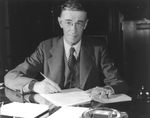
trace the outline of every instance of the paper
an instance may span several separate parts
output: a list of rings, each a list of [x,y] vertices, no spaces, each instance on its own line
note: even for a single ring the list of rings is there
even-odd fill
[[[92,99],[96,101],[97,101],[101,103],[114,103],[119,102],[130,101],[133,99],[131,97],[125,94],[114,94],[116,95],[111,95],[109,98],[96,96]]]
[[[74,105],[81,104],[88,102],[90,102],[92,100],[97,101],[101,103],[113,103],[127,101],[131,101],[132,99],[131,97],[125,94],[118,94],[112,95],[108,98],[104,97],[101,97],[98,95],[92,98],[90,96],[88,92],[87,94],[87,92],[80,89],[74,88],[75,89],[70,89],[62,90],[61,93],[47,94],[39,94],[43,97],[49,101],[53,104],[57,106],[70,106]]]
[[[60,93],[48,94],[40,94],[40,95],[49,101],[53,104],[57,106],[68,106],[75,105],[88,102],[92,100],[91,99],[88,93],[85,91],[78,89],[67,89],[69,90],[64,90]]]
[[[1,115],[12,116],[18,117],[29,118],[33,118],[40,115],[41,114],[45,112],[46,113],[48,113],[49,108],[48,105],[40,104],[29,103],[25,103],[11,102],[13,103],[6,104],[1,107]]]
[[[83,111],[84,112],[86,111],[89,110],[89,108],[79,107],[74,107],[70,106],[68,107],[63,107],[61,108],[57,111],[48,117],[49,118],[82,118]]]

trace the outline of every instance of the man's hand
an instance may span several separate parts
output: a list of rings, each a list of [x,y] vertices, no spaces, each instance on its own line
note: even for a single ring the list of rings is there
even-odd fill
[[[94,98],[96,96],[109,98],[110,95],[113,94],[113,91],[110,89],[102,87],[95,87],[86,91],[89,93],[92,98]]]
[[[42,80],[44,81],[36,82],[33,88],[34,92],[39,93],[43,93],[47,94],[52,93],[60,92],[61,90],[57,83],[53,82],[53,81],[46,78],[47,79]]]

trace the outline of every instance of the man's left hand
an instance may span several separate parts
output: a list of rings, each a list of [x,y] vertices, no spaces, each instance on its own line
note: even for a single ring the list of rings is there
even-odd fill
[[[111,89],[103,87],[94,87],[94,88],[87,90],[87,91],[93,99],[94,96],[98,96],[97,95],[101,97],[107,97],[108,98],[112,93],[113,95],[113,91]]]

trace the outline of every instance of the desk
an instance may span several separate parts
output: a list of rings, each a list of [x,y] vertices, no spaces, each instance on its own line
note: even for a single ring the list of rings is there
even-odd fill
[[[137,101],[132,101],[130,102],[125,102],[109,104],[102,104],[95,102],[91,102],[90,104],[82,105],[83,106],[87,107],[91,107],[93,108],[103,106],[113,108],[118,110],[127,112],[129,116],[129,118],[149,118],[150,116],[150,103],[146,103]],[[0,101],[4,101],[5,105],[6,103],[15,102],[30,102],[42,104],[47,104],[53,107],[50,107],[53,109],[51,113],[52,113],[56,110],[54,110],[54,105],[53,105],[48,101],[42,97],[38,94],[30,94],[24,95],[24,96],[17,92],[16,92],[4,87],[5,88],[0,89]],[[0,116],[0,118],[4,118],[2,117]],[[6,116],[5,118],[7,118]]]

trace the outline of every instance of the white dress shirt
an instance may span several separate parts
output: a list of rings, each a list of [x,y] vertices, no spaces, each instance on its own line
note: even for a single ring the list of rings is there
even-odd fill
[[[80,51],[81,43],[81,39],[77,44],[70,46],[72,45],[69,45],[64,39],[64,44],[65,52],[67,59],[68,60],[70,53],[70,48],[73,47],[74,47],[75,50],[74,55],[76,59],[78,58]]]

